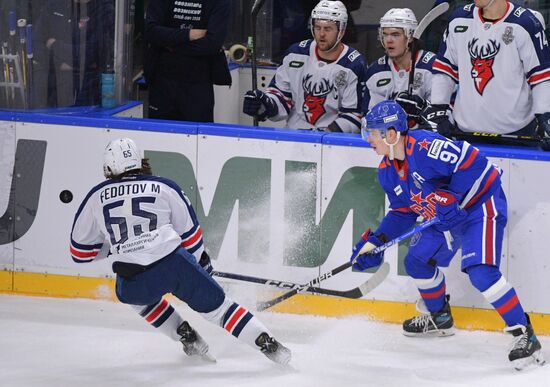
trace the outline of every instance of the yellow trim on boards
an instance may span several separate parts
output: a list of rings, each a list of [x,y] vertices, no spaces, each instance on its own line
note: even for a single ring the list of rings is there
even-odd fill
[[[100,278],[6,271],[0,271],[0,293],[5,293],[34,296],[101,299],[106,300],[116,300],[114,287],[115,281],[111,278]],[[326,296],[308,295],[299,294],[273,307],[269,311],[284,313],[325,316],[330,317],[359,316],[375,320],[401,324],[403,320],[418,314],[415,309],[415,305],[407,303],[375,300],[358,300]],[[460,307],[452,307],[456,327],[471,330],[481,330],[498,331],[504,329],[504,323],[496,311],[483,309]],[[550,335],[550,315],[535,313],[530,313],[531,321],[537,333],[543,335]]]

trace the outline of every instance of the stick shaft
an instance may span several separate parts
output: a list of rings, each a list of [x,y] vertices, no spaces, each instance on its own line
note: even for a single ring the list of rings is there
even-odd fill
[[[354,264],[350,261],[349,261],[314,279],[309,282],[274,299],[263,303],[259,305],[258,310],[262,311],[283,301],[303,291],[309,287],[318,285],[322,281],[331,277],[345,270]],[[369,253],[374,254],[381,252],[418,232],[423,230],[431,226],[439,221],[436,217],[421,224],[406,232],[400,236],[378,247]],[[357,256],[354,261],[357,259]]]

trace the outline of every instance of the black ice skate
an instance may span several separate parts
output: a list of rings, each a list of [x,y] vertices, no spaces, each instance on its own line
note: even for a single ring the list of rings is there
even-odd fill
[[[216,362],[216,359],[208,353],[209,348],[208,344],[204,341],[200,335],[191,327],[187,321],[184,321],[177,329],[177,333],[181,336],[180,341],[183,345],[183,349],[185,353],[189,356],[199,356],[208,361],[212,362]]]
[[[288,364],[291,359],[291,351],[266,333],[262,332],[255,341],[256,345],[260,348],[261,352],[265,354],[265,356],[274,362],[279,364],[284,365]]]
[[[541,350],[541,345],[536,336],[533,329],[528,315],[526,313],[527,321],[527,326],[517,325],[505,328],[504,331],[512,334],[515,338],[510,352],[508,356],[509,359],[516,370],[521,370],[534,363],[542,366],[545,362]]]
[[[403,334],[410,337],[417,336],[449,336],[454,335],[454,330],[453,326],[454,324],[449,303],[449,297],[447,296],[445,305],[441,311],[433,313],[428,313],[403,321]]]

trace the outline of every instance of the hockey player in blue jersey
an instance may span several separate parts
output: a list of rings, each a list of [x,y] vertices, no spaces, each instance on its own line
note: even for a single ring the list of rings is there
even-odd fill
[[[379,165],[378,178],[390,201],[390,209],[375,232],[367,230],[353,249],[352,259],[359,256],[353,267],[362,271],[382,263],[383,253],[368,255],[374,248],[398,236],[413,226],[420,215],[426,220],[437,216],[439,223],[413,237],[404,264],[407,272],[413,279],[421,295],[417,308],[425,314],[403,321],[403,331],[406,336],[453,335],[453,320],[446,290],[445,277],[438,267],[446,267],[461,246],[461,270],[469,276],[472,284],[498,312],[506,324],[505,330],[516,338],[508,357],[516,369],[521,369],[531,362],[544,363],[540,344],[534,332],[528,316],[524,311],[515,290],[499,270],[503,235],[507,220],[507,204],[501,185],[500,170],[479,153],[478,149],[466,142],[449,140],[439,134],[423,130],[408,131],[406,113],[395,101],[382,101],[371,109],[363,123],[362,136],[383,159]]]
[[[432,83],[432,65],[436,55],[429,51],[419,49],[414,59],[415,67],[414,78],[412,86],[412,95],[409,91],[409,74],[412,62],[412,54],[410,48],[413,34],[418,24],[414,12],[408,8],[392,8],[386,12],[380,20],[379,35],[379,40],[385,50],[385,54],[368,67],[366,75],[366,87],[363,102],[362,110],[365,114],[375,105],[383,100],[394,99],[402,106],[409,116],[409,127],[415,126],[420,120],[420,115],[430,98]]]
[[[212,270],[210,259],[204,248],[201,228],[189,200],[177,184],[168,179],[152,175],[147,159],[142,159],[141,154],[133,140],[124,138],[109,142],[104,155],[104,174],[107,180],[94,187],[85,197],[76,214],[71,234],[70,250],[73,260],[78,263],[84,263],[108,257],[113,261],[113,270],[116,274],[116,295],[121,302],[131,305],[146,321],[169,337],[182,343],[184,352],[189,356],[197,355],[209,360],[214,360],[205,341],[180,315],[163,296],[168,293],[172,293],[207,320],[223,328],[234,336],[264,353],[268,358],[277,363],[286,364],[290,361],[291,351],[274,339],[266,327],[246,308],[228,298],[221,287],[209,274]]]

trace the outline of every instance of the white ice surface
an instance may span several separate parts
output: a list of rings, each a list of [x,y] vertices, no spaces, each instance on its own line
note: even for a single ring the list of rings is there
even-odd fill
[[[374,322],[360,318],[330,318],[281,314],[265,312],[256,314],[293,352],[292,367],[283,368],[269,361],[259,352],[236,340],[220,328],[212,325],[180,303],[174,303],[179,312],[195,327],[210,344],[211,352],[219,361],[214,365],[184,355],[180,344],[172,341],[146,324],[130,307],[115,302],[68,299],[55,299],[0,295],[0,386],[215,386],[306,387],[333,386],[340,387],[363,386],[464,386],[515,387],[550,386],[550,366],[537,367],[521,372],[513,371],[506,358],[511,338],[503,333],[474,332],[459,330],[454,337],[424,339],[403,337],[399,325]],[[540,337],[546,357],[550,359],[550,337]]]

